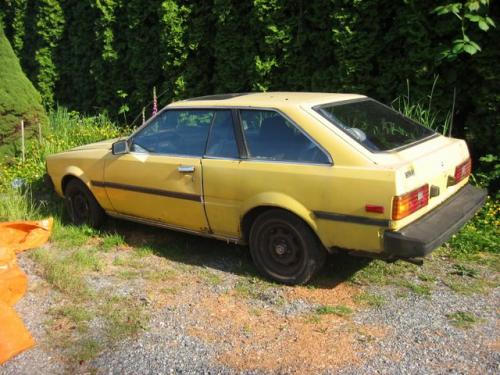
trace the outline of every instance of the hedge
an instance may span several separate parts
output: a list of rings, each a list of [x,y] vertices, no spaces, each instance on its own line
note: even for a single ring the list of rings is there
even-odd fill
[[[408,80],[413,98],[424,98],[430,93],[435,77],[439,76],[433,98],[433,105],[444,116],[452,105],[454,89],[456,93],[454,135],[467,138],[476,155],[499,153],[500,62],[500,26],[483,32],[486,11],[491,20],[498,20],[500,1],[466,0],[457,3],[473,17],[463,17],[466,35],[482,47],[482,52],[471,51],[471,45],[459,44],[462,24],[453,14],[434,10],[444,2],[436,0],[296,0],[148,0],[0,0],[0,12],[7,26],[6,32],[28,76],[40,91],[46,106],[53,106],[56,102],[84,112],[106,111],[114,116],[121,112],[130,121],[150,99],[153,87],[166,94],[160,98],[160,104],[192,96],[226,92],[264,90],[303,90],[364,93],[387,103],[406,92]],[[451,58],[442,58],[444,52],[453,50],[459,54]],[[460,53],[460,46],[475,54]]]

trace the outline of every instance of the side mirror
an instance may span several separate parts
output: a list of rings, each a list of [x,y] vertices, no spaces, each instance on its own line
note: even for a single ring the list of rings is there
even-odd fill
[[[115,155],[119,155],[128,153],[129,151],[128,141],[126,140],[120,140],[112,144],[112,154]]]

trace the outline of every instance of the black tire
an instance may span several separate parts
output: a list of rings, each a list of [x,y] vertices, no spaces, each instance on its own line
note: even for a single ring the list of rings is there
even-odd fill
[[[251,228],[249,238],[250,250],[252,258],[259,271],[269,278],[278,282],[290,285],[303,284],[307,283],[324,264],[326,257],[326,252],[322,247],[314,233],[306,223],[292,213],[278,209],[272,209],[258,216]]]
[[[64,192],[65,197],[66,209],[71,220],[76,225],[88,225],[94,228],[98,228],[103,224],[105,217],[105,213],[96,200],[91,192],[83,182],[75,178],[68,182]]]

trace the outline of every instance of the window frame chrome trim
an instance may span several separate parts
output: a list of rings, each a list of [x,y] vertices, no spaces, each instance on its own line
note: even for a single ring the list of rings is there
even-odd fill
[[[241,134],[247,154],[245,158],[242,156],[240,150],[240,159],[229,159],[231,160],[250,161],[302,165],[323,166],[331,167],[335,165],[334,160],[329,152],[318,142],[311,136],[299,125],[286,114],[276,107],[272,107],[250,106],[210,105],[174,106],[166,106],[160,110],[157,114],[149,119],[132,133],[127,139],[130,147],[130,142],[137,133],[143,128],[147,126],[151,121],[164,112],[170,110],[204,110],[208,109],[221,110],[237,110],[239,123],[233,126],[239,126],[241,130]],[[329,163],[316,163],[293,161],[289,161],[267,160],[248,157],[248,149],[242,127],[241,115],[240,110],[251,110],[274,111],[281,115],[292,124],[313,143],[327,156]],[[135,153],[141,155],[157,155],[179,157],[189,157],[202,159],[206,158],[205,154],[200,156],[196,155],[171,154],[149,153],[133,152],[131,150],[130,153]],[[234,134],[238,138],[239,134]],[[354,101],[359,99],[350,99]],[[207,143],[208,141],[208,134],[207,136]]]
[[[329,152],[319,143],[311,136],[299,125],[286,114],[277,108],[271,107],[238,107],[239,123],[244,141],[247,153],[247,158],[243,160],[250,161],[278,163],[297,164],[301,165],[310,165],[333,166],[334,162]],[[269,112],[273,111],[277,113],[283,117],[294,126],[311,142],[318,147],[319,150],[324,153],[328,160],[328,163],[316,163],[304,161],[273,160],[269,159],[261,159],[252,157],[248,149],[248,146],[243,128],[243,124],[241,118],[241,110],[246,110],[267,111]]]

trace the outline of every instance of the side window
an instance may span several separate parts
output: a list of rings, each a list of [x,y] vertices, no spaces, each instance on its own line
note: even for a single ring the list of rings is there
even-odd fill
[[[215,114],[207,145],[206,155],[209,156],[216,157],[237,158],[239,157],[239,153],[234,132],[234,129],[232,115],[230,110],[220,110],[215,112]]]
[[[208,110],[168,110],[161,113],[144,128],[134,136],[132,141],[131,150],[135,152],[141,152],[165,154],[170,154],[194,156],[202,156],[204,152],[210,125],[213,119],[214,111]]]
[[[284,161],[329,164],[329,160],[323,151],[293,124],[276,111],[264,110],[240,110],[243,128],[243,131],[246,141],[250,158],[278,161]]]

